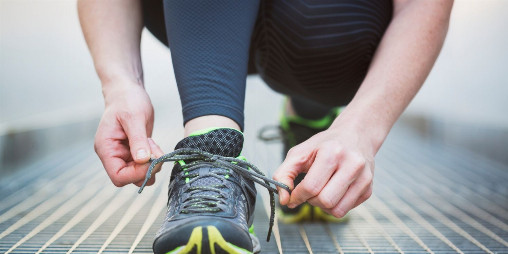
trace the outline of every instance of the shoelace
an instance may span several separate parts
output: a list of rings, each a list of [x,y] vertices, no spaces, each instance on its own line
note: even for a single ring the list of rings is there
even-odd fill
[[[286,185],[266,177],[255,165],[241,159],[216,155],[198,149],[186,148],[178,149],[173,152],[166,154],[152,161],[147,172],[145,179],[138,192],[140,194],[151,177],[152,171],[157,164],[169,161],[192,160],[200,160],[206,162],[212,162],[219,167],[232,170],[245,178],[253,181],[264,187],[269,191],[271,212],[267,237],[267,241],[269,242],[274,222],[275,212],[275,202],[274,193],[278,193],[276,187],[271,186],[274,185],[280,187],[291,193],[290,188]],[[196,198],[194,204],[198,204],[201,208],[210,203]],[[212,186],[206,189],[211,190]],[[196,207],[195,209],[200,209]]]
[[[225,206],[226,206],[225,200],[227,197],[223,189],[225,187],[224,181],[226,181],[227,170],[217,170],[220,172],[213,172],[205,174],[195,173],[188,174],[194,170],[201,167],[205,164],[216,167],[214,163],[199,161],[184,165],[185,169],[179,173],[187,179],[191,179],[186,183],[188,183],[182,193],[184,193],[182,203],[183,208],[179,213],[191,213],[214,212],[218,212],[221,210],[226,210]],[[192,186],[193,183],[205,177],[207,178],[211,177],[219,179],[220,184],[217,184],[209,186]],[[204,192],[211,193],[216,193],[219,195],[200,194]]]

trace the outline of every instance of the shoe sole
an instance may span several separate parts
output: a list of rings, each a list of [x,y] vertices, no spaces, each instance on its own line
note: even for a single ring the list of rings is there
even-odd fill
[[[173,250],[166,253],[167,254],[220,254],[224,253],[231,254],[253,254],[254,252],[249,251],[226,241],[222,236],[220,232],[215,226],[211,226],[203,227],[200,226],[193,229],[188,241],[186,245],[177,248]],[[207,230],[208,239],[204,238],[203,230]],[[254,246],[254,250],[259,249],[259,246]],[[253,236],[251,234],[251,239]]]
[[[297,213],[292,214],[286,213],[279,209],[278,216],[281,222],[289,224],[310,221],[321,221],[335,223],[341,223],[346,221],[350,218],[347,215],[342,218],[337,218],[332,215],[328,214],[318,207],[314,207],[309,204],[304,204]]]

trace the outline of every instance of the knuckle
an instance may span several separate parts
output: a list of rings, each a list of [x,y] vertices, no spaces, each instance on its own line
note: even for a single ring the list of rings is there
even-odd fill
[[[323,207],[323,208],[328,209],[333,208],[334,204],[331,198],[323,195],[320,195],[318,198],[319,201]]]
[[[147,139],[142,135],[138,134],[133,135],[129,136],[129,140],[132,142],[137,143],[143,142]]]
[[[124,121],[128,121],[127,122],[133,119],[135,114],[131,111],[121,110],[123,111],[119,111],[117,114],[120,119]]]
[[[292,147],[288,152],[288,157],[292,157],[294,160],[298,165],[302,165],[306,163],[308,159],[304,154],[301,148],[296,147]]]
[[[369,170],[366,172],[366,180],[368,183],[369,184],[372,182],[373,178],[374,177],[372,172]]]
[[[353,164],[356,169],[361,169],[365,168],[366,164],[366,160],[363,157],[359,156],[354,156],[353,159]]]
[[[279,177],[277,172],[276,172],[272,175],[272,179],[276,181],[279,181],[280,178]]]
[[[372,195],[373,192],[372,187],[369,187],[366,192],[362,195],[362,199],[365,200],[369,199]]]
[[[332,215],[338,218],[340,218],[344,217],[347,213],[348,212],[340,208],[333,210]]]
[[[359,181],[366,187],[370,186],[372,182],[373,178],[373,173],[369,170],[364,170],[366,171],[362,172],[361,176],[359,177]]]
[[[297,156],[301,154],[301,152],[299,148],[299,146],[295,146],[291,148],[288,151],[288,155],[293,156]]]
[[[302,184],[304,185],[302,186],[304,191],[313,197],[319,194],[320,190],[318,186],[316,184],[312,184],[312,183],[307,182]]]
[[[282,172],[279,171],[281,170],[277,170],[273,175],[272,178],[277,181],[278,181],[282,180],[283,176],[282,178]]]
[[[111,178],[112,183],[117,187],[122,187],[126,185],[126,184],[121,181],[117,180],[118,179]]]
[[[344,153],[344,149],[340,145],[336,145],[334,146],[330,149],[331,151],[331,155],[332,153],[333,157],[342,157]]]

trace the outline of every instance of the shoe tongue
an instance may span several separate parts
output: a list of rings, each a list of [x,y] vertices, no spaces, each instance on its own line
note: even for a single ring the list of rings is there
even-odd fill
[[[244,138],[242,133],[234,129],[221,128],[217,129],[205,130],[198,133],[192,134],[188,137],[183,139],[176,145],[175,149],[186,148],[193,148],[214,154],[229,157],[238,157],[242,151]],[[205,187],[218,186],[222,185],[221,179],[211,176],[204,176],[197,179],[190,184],[193,187]],[[203,176],[205,174],[212,173],[218,169],[205,167],[199,169],[198,173]],[[198,194],[202,195],[216,196],[219,194],[214,191],[208,191],[204,190]]]
[[[238,157],[242,151],[244,138],[242,133],[238,130],[227,128],[217,128],[213,129],[209,129],[195,133],[194,133],[180,141],[176,146],[175,149],[186,148],[192,148],[199,149],[206,152],[227,157]]]

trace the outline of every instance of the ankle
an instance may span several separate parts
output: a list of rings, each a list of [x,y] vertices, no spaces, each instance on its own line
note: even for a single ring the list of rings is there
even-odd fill
[[[187,122],[184,127],[184,134],[186,138],[193,133],[203,130],[213,128],[231,128],[236,130],[241,131],[240,126],[233,120],[227,117],[218,115],[208,115],[204,116],[201,116],[193,119]]]
[[[343,107],[330,108],[327,113],[314,118],[308,118],[304,116],[299,115],[292,105],[291,99],[288,98],[285,102],[283,107],[283,111],[280,120],[281,127],[286,130],[290,128],[289,125],[291,123],[302,125],[309,128],[318,129],[325,129],[329,127],[340,113],[343,109]]]

